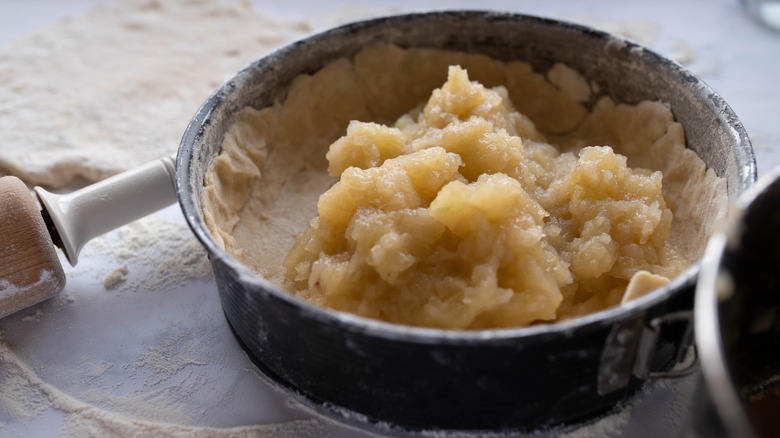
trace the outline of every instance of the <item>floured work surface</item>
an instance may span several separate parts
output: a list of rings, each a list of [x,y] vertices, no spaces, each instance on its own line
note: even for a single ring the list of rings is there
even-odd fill
[[[0,50],[0,173],[18,176],[30,185],[59,186],[100,180],[112,174],[176,152],[182,134],[193,114],[210,93],[233,73],[270,50],[309,31],[308,24],[277,18],[244,2],[231,0],[203,1],[124,0],[93,8],[85,17],[63,20],[51,27],[14,42]]]

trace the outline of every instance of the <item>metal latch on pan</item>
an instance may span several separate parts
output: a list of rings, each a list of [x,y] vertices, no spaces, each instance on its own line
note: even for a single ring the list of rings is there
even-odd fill
[[[641,379],[671,378],[685,376],[696,370],[698,366],[698,357],[693,340],[693,311],[679,311],[655,317],[646,326],[643,316],[614,325],[605,343],[600,362],[598,377],[598,393],[603,396],[628,386],[631,376]],[[651,366],[658,348],[658,344],[662,329],[667,325],[685,323],[674,353],[674,368],[663,371],[652,371]]]

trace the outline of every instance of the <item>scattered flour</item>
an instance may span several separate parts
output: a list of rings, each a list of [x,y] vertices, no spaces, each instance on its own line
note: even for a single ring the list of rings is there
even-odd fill
[[[192,336],[188,333],[183,333],[175,337],[168,337],[156,345],[148,348],[146,353],[142,354],[136,362],[131,365],[132,371],[130,376],[134,378],[139,368],[148,369],[153,377],[152,381],[147,381],[146,385],[155,386],[161,382],[171,378],[189,366],[202,366],[207,364],[197,359],[193,353],[199,350],[201,338]]]
[[[673,385],[670,381],[662,381],[662,385],[669,390],[673,391],[676,396],[672,400],[660,414],[660,418],[666,423],[672,425],[686,424],[686,420],[689,416],[691,409],[691,405],[693,401],[692,395],[696,389],[696,384],[695,379],[689,378],[675,381]]]
[[[206,96],[235,71],[274,48],[310,31],[307,22],[282,19],[241,0],[118,0],[95,7],[86,16],[64,19],[52,26],[0,48],[0,175],[13,174],[29,183],[64,188],[96,180],[174,152],[186,125]],[[148,348],[127,370],[99,358],[81,357],[81,370],[72,372],[86,392],[77,399],[47,384],[0,340],[0,414],[9,416],[3,422],[31,420],[52,409],[64,414],[63,436],[282,436],[320,436],[317,420],[303,420],[268,425],[222,429],[174,425],[170,421],[191,420],[191,414],[176,411],[190,393],[209,384],[204,374],[185,372],[202,364],[185,349],[193,346],[176,337]],[[87,249],[114,259],[118,267],[104,276],[104,286],[115,291],[160,291],[184,279],[207,278],[212,274],[205,253],[184,223],[147,218],[92,242]],[[143,380],[146,390],[125,395],[94,384],[106,373],[126,372]],[[183,373],[188,383],[154,387],[154,383],[176,378]],[[26,322],[39,322],[44,313],[39,309],[21,319]],[[74,295],[66,294],[64,302],[75,303]],[[151,271],[142,279],[132,273]],[[128,412],[147,421],[114,412]]]
[[[39,307],[32,312],[26,315],[22,318],[23,321],[28,322],[40,322],[42,315],[43,317],[43,312]]]
[[[570,16],[569,20],[599,29],[622,37],[654,50],[674,61],[693,70],[697,76],[715,76],[719,70],[718,65],[698,66],[699,55],[695,48],[685,41],[679,39],[664,43],[659,42],[660,26],[650,21],[627,20],[611,21],[588,14],[584,15]]]
[[[623,431],[630,420],[633,411],[631,404],[626,404],[617,408],[617,412],[599,419],[584,427],[580,427],[575,430],[566,432],[556,436],[560,438],[602,438],[619,437],[623,435]]]
[[[776,146],[772,142],[768,140],[768,136],[763,133],[756,133],[754,130],[749,136],[754,149],[758,152],[771,153],[776,150]]]
[[[149,216],[122,227],[116,232],[99,237],[89,242],[84,249],[84,255],[99,254],[104,258],[116,260],[117,266],[102,279],[104,287],[118,291],[155,292],[183,282],[187,279],[205,279],[211,277],[211,268],[205,251],[182,219],[172,220],[155,216]],[[146,272],[143,276],[133,276],[132,272]],[[134,269],[133,266],[145,269]]]
[[[92,358],[86,355],[81,357],[81,365],[85,375],[89,378],[93,379],[101,376],[113,367],[113,363],[105,360]]]
[[[127,264],[123,264],[112,271],[103,279],[103,284],[106,289],[112,289],[118,284],[124,281],[128,272],[128,268]]]
[[[3,389],[0,393],[0,408],[11,414],[14,419],[31,419],[50,409],[58,410],[65,415],[65,422],[62,429],[62,435],[72,437],[143,437],[147,436],[165,437],[316,437],[321,429],[318,420],[298,420],[285,423],[220,429],[207,427],[194,427],[141,420],[109,412],[78,400],[62,392],[40,379],[34,371],[21,362],[4,342],[0,341],[0,385]]]
[[[15,419],[30,420],[48,408],[49,404],[44,392],[40,388],[33,385],[29,385],[27,380],[23,374],[17,372],[18,367],[14,357],[10,351],[0,346],[0,387],[2,387],[2,391],[0,391],[0,406]]]
[[[677,40],[672,46],[671,50],[668,55],[672,59],[681,64],[684,65],[690,64],[695,61],[697,55],[695,50],[688,44],[681,40]]]
[[[659,35],[660,27],[655,23],[646,21],[630,20],[611,21],[597,16],[586,14],[567,17],[568,20],[598,29],[608,33],[620,36],[633,41],[647,47],[651,47],[656,41]]]
[[[18,176],[28,183],[55,187],[100,179],[174,152],[189,120],[206,97],[231,74],[268,51],[308,32],[310,24],[274,16],[241,0],[120,0],[97,6],[82,17],[64,19],[52,26],[0,48],[0,173]]]

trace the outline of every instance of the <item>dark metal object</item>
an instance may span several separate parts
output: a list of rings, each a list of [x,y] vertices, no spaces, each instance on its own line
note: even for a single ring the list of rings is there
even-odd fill
[[[355,54],[360,48],[375,42],[388,42],[407,47],[432,47],[482,53],[498,59],[528,61],[537,71],[546,71],[556,62],[563,62],[598,84],[602,93],[629,104],[652,99],[668,102],[677,120],[684,125],[689,145],[719,175],[727,178],[729,194],[733,199],[755,181],[755,160],[748,136],[734,113],[714,91],[679,65],[633,43],[581,26],[517,14],[454,11],[396,16],[350,24],[299,41],[261,58],[228,81],[200,108],[184,135],[177,160],[177,185],[185,218],[210,254],[224,311],[239,340],[267,376],[311,404],[353,423],[387,422],[409,429],[484,430],[533,430],[540,427],[573,422],[608,410],[634,392],[644,380],[630,373],[636,367],[638,342],[652,320],[674,311],[690,310],[698,262],[659,291],[622,306],[562,323],[514,329],[461,332],[405,327],[373,321],[312,306],[289,295],[253,273],[219,248],[204,225],[200,204],[200,192],[208,163],[218,152],[223,136],[238,110],[249,105],[260,109],[283,97],[292,78],[302,73],[310,73],[338,58]],[[669,369],[680,347],[681,332],[673,330],[658,337],[650,364],[639,364],[649,372]],[[624,374],[610,382],[613,369]],[[361,414],[357,422],[349,412]]]
[[[700,282],[696,292],[696,338],[702,359],[703,382],[706,386],[697,399],[705,416],[717,419],[713,424],[721,424],[716,432],[722,436],[776,436],[780,423],[777,408],[779,398],[774,388],[780,380],[780,233],[780,168],[776,168],[740,198],[734,212],[733,221],[727,231],[713,236],[705,254]],[[773,412],[759,412],[752,400],[768,389],[772,391],[763,401],[776,403]],[[696,422],[693,429],[701,436],[716,436],[711,425]]]
[[[651,320],[646,328],[642,333],[632,374],[641,379],[652,378],[671,378],[685,376],[695,371],[698,366],[698,355],[693,340],[693,311],[685,310],[662,315]],[[680,368],[660,371],[651,371],[650,366],[659,338],[662,334],[663,326],[679,321],[684,324],[680,335],[678,348],[673,360],[677,364],[683,364],[688,353],[692,350],[693,357],[689,363]]]

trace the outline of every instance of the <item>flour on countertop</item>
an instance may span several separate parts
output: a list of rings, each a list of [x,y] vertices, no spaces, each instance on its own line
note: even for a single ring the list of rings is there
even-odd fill
[[[62,20],[55,25],[0,48],[0,173],[18,176],[28,183],[57,187],[87,181],[96,181],[118,172],[173,153],[190,119],[209,94],[233,73],[270,50],[310,31],[308,23],[274,17],[245,1],[221,0],[122,0],[95,7],[84,16]]]
[[[114,288],[118,284],[124,281],[128,272],[128,268],[127,264],[123,264],[112,271],[103,279],[103,284],[106,289],[110,289]]]
[[[588,26],[616,35],[620,36],[638,43],[644,46],[651,47],[656,41],[658,37],[660,28],[657,24],[648,21],[632,20],[622,20],[616,21],[608,20],[589,14],[583,14],[579,15],[569,16],[565,19],[567,19],[573,22]]]
[[[628,424],[632,414],[632,407],[629,402],[618,405],[615,409],[616,412],[598,419],[584,427],[558,435],[556,434],[559,438],[608,438],[612,437],[616,438],[622,436],[625,426]]]
[[[15,419],[30,420],[48,408],[49,403],[41,389],[33,385],[28,385],[28,379],[16,372],[16,364],[11,352],[0,345],[0,387],[3,389],[0,392],[0,407],[8,413]]]
[[[206,253],[183,220],[166,220],[153,215],[121,227],[117,232],[98,237],[87,244],[83,251],[85,255],[98,254],[106,258],[114,258],[118,266],[104,275],[103,280],[104,287],[120,292],[129,291],[155,292],[193,278],[205,279],[211,277],[211,269]],[[145,272],[145,275],[134,276],[133,272]],[[133,269],[142,266],[147,269]]]
[[[672,46],[671,50],[668,55],[672,59],[683,65],[690,64],[695,61],[696,57],[696,53],[694,49],[688,44],[681,40],[677,40]]]
[[[105,360],[94,358],[87,356],[82,356],[80,362],[81,365],[84,371],[85,376],[90,379],[93,379],[101,376],[113,367],[113,363]]]
[[[29,313],[22,318],[23,321],[28,322],[40,322],[40,320],[43,315],[43,311],[39,308],[32,311],[34,312]]]
[[[695,402],[694,395],[697,389],[698,375],[702,370],[698,371],[682,377],[674,378],[658,379],[654,381],[656,385],[664,390],[670,395],[667,399],[664,405],[664,409],[660,411],[660,415],[661,420],[670,425],[681,424],[689,424],[689,415],[692,410],[692,406]],[[696,354],[693,349],[689,349],[682,366],[683,367],[693,364],[696,360]]]
[[[192,436],[207,437],[319,437],[320,423],[316,420],[298,420],[276,424],[221,429],[206,427],[185,426],[168,423],[158,423],[136,419],[104,410],[78,400],[62,392],[40,379],[33,370],[26,366],[14,355],[6,344],[0,341],[0,385],[4,389],[0,394],[0,407],[9,412],[17,419],[27,419],[32,418],[49,409],[55,409],[65,413],[65,423],[62,430],[63,436],[82,437],[120,437],[131,436],[186,437]]]
[[[146,385],[153,386],[171,378],[189,366],[202,366],[207,364],[199,359],[192,353],[199,351],[202,346],[197,344],[203,343],[203,338],[199,336],[193,336],[189,333],[183,333],[177,336],[166,338],[157,345],[149,347],[145,353],[141,355],[137,361],[129,367],[133,369],[129,377],[136,378],[139,369],[144,369],[150,372],[152,378],[147,380]]]
[[[50,27],[0,48],[0,174],[14,174],[31,184],[63,187],[93,181],[174,152],[189,120],[208,95],[231,74],[268,51],[310,31],[308,23],[275,17],[245,1],[217,0],[119,0],[93,8],[86,16],[65,19]],[[160,342],[149,347],[127,369],[98,357],[81,357],[80,369],[71,370],[65,377],[84,393],[69,395],[44,381],[0,340],[0,414],[9,415],[10,422],[31,420],[50,410],[60,411],[66,419],[61,433],[66,436],[321,436],[318,420],[300,420],[264,425],[221,429],[197,426],[198,412],[187,411],[187,396],[212,384],[205,373],[193,372],[203,364],[190,350],[195,339],[206,342],[198,333],[190,333],[186,339],[165,332]],[[149,217],[90,242],[84,251],[107,259],[118,267],[98,274],[111,294],[119,298],[124,292],[161,292],[188,279],[210,279],[211,271],[205,252],[183,222]],[[144,383],[140,390],[101,386],[102,377],[122,373]],[[41,307],[21,319],[26,323],[38,323],[44,315]],[[67,294],[56,300],[74,304],[77,294]]]
[[[766,134],[759,132],[760,133],[754,132],[750,133],[749,136],[754,150],[762,152],[768,152],[770,153],[776,150],[776,145],[772,144],[768,139],[768,137]]]
[[[659,42],[660,26],[653,22],[638,20],[626,20],[612,21],[586,14],[567,17],[571,21],[583,24],[627,39],[649,48],[684,66],[691,68],[697,76],[712,76],[718,73],[717,65],[704,66],[696,65],[698,58],[698,54],[695,48],[685,41],[679,39],[663,44]]]

